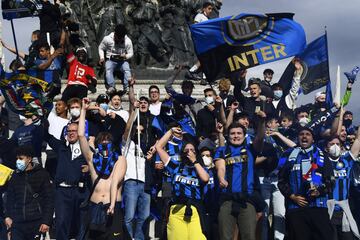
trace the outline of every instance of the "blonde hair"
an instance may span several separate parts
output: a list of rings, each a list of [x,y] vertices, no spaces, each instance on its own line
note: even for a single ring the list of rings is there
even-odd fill
[[[222,78],[219,82],[219,90],[221,91],[226,90],[230,90],[231,85],[231,81],[229,79],[225,78],[223,80]]]

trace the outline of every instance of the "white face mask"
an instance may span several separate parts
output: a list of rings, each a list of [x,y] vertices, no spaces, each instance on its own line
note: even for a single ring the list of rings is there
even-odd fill
[[[80,109],[78,108],[72,108],[74,109],[70,109],[70,115],[74,118],[76,118],[80,116]]]
[[[310,122],[310,120],[306,117],[302,117],[304,118],[299,119],[299,124],[302,126],[304,126]]]
[[[341,152],[341,150],[340,146],[339,146],[336,144],[332,145],[329,149],[329,153],[331,156],[336,158],[340,156]]]
[[[213,104],[214,102],[214,98],[212,97],[206,97],[205,99],[207,104]]]
[[[205,166],[208,167],[212,164],[212,158],[207,156],[203,156],[202,158]]]

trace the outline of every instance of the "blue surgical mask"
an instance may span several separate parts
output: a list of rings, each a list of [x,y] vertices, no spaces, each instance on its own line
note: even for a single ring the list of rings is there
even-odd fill
[[[283,93],[283,91],[281,90],[276,90],[272,93],[274,93],[274,96],[276,100],[280,99],[282,97]]]
[[[16,161],[16,168],[21,172],[25,171],[26,167],[26,164],[24,160],[18,159]]]
[[[104,103],[101,103],[100,106],[104,111],[107,111],[109,107],[108,104]]]

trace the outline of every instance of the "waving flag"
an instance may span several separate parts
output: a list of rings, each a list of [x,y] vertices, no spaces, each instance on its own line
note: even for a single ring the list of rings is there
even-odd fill
[[[28,72],[22,72],[18,71],[13,73],[7,73],[0,69],[1,75],[0,87],[1,91],[5,98],[6,102],[12,111],[19,114],[23,115],[28,116],[32,115],[43,116],[52,109],[52,103],[48,101],[47,94],[50,90],[52,86],[51,80],[49,82],[30,75]]]
[[[41,10],[42,9],[42,5],[41,0],[2,0],[2,10],[3,18],[9,20],[17,18],[22,18],[26,17],[37,16]]]
[[[326,85],[330,81],[329,72],[328,56],[327,39],[326,34],[311,42],[302,53],[296,56],[296,58],[299,58],[304,69],[303,74],[301,78],[301,92],[306,95],[307,94]],[[279,82],[280,85],[287,85],[286,83],[293,79],[294,70],[294,66],[292,61],[287,67],[280,79]]]
[[[268,14],[264,15],[256,14],[241,14],[237,16],[214,19],[195,24],[190,27],[195,48],[197,55],[207,79],[210,81],[216,80],[217,76],[223,71],[230,73],[293,56],[303,51],[306,45],[305,33],[301,25],[292,20],[294,14],[290,13],[283,13],[281,14]]]

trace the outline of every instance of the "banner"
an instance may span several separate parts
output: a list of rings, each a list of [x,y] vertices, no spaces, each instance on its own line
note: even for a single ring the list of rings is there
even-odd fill
[[[10,73],[4,72],[2,68],[0,68],[1,77],[0,80],[0,86],[1,92],[5,98],[6,102],[11,110],[16,113],[26,116],[36,115],[39,116],[45,116],[47,112],[51,111],[52,107],[52,102],[48,101],[47,95],[51,89],[53,84],[51,79],[43,80],[37,77],[30,75],[29,72],[18,72]],[[45,76],[50,78],[52,75],[51,71],[39,71],[39,75]],[[32,69],[31,74],[33,74],[36,72]]]
[[[222,72],[228,74],[259,65],[268,63],[296,55],[300,53],[305,49],[306,43],[305,33],[301,25],[292,20],[294,14],[290,13],[281,13],[279,14],[268,14],[264,15],[256,14],[241,14],[236,16],[214,19],[195,24],[190,27],[195,48],[196,53],[201,64],[204,73],[209,81],[216,80],[217,76]]]
[[[40,0],[2,0],[2,10],[3,18],[9,20],[16,18],[20,18],[36,16],[38,15],[42,8],[42,1]]]

